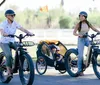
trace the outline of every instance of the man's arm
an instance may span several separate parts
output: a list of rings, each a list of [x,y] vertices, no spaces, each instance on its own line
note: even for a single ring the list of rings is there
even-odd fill
[[[25,33],[33,35],[34,34],[30,32],[22,27],[18,29]]]
[[[3,29],[0,29],[1,35],[7,37],[8,35],[9,34],[4,33]]]

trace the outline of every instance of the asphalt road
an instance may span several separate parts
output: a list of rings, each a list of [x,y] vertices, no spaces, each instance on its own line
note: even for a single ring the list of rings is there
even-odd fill
[[[92,68],[88,68],[85,72],[85,75],[80,77],[75,78],[71,77],[66,73],[65,74],[61,74],[56,70],[52,68],[53,69],[48,69],[46,73],[44,74],[46,75],[38,75],[36,71],[35,74],[35,79],[33,85],[100,85],[100,80],[98,79],[97,78],[94,74]],[[11,82],[8,84],[6,84],[0,83],[0,85],[21,85],[21,83],[18,75],[15,75]]]

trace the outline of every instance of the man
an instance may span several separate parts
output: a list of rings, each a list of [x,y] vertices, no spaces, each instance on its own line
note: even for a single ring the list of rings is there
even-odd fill
[[[32,33],[25,29],[16,22],[14,20],[15,15],[16,15],[14,11],[10,9],[5,12],[5,16],[7,20],[6,20],[0,24],[0,30],[1,36],[0,41],[0,45],[2,49],[5,54],[6,58],[6,62],[8,74],[8,77],[12,77],[12,56],[11,49],[12,47],[15,51],[16,49],[16,44],[14,43],[15,41],[15,39],[11,37],[8,36],[10,35],[14,35],[15,34],[17,29],[18,29],[28,34],[29,35],[34,35]]]

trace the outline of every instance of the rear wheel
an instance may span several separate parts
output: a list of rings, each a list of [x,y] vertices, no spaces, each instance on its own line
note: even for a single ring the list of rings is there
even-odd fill
[[[8,75],[6,67],[6,58],[3,52],[1,52],[0,55],[0,79],[2,83],[9,83],[10,82],[12,78],[9,78],[7,77]]]
[[[94,72],[98,79],[100,79],[100,54],[98,54],[92,58],[92,63]]]
[[[78,75],[78,64],[77,66],[78,56],[77,58],[78,53],[76,49],[69,49],[66,54],[65,57],[65,63],[66,69],[70,76],[75,77],[79,76]]]
[[[36,69],[39,74],[42,75],[46,72],[47,68],[47,64],[44,58],[42,57],[38,57],[37,61],[36,62]]]
[[[22,85],[32,85],[34,80],[34,74],[35,76],[34,69],[34,65],[32,60],[30,56],[31,55],[25,54],[23,56],[22,55],[20,60],[19,64],[20,62],[19,72],[19,76],[22,83]]]

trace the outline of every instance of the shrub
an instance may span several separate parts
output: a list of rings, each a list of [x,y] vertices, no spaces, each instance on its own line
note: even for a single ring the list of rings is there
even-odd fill
[[[60,28],[70,28],[70,26],[71,18],[69,17],[65,17],[61,16],[59,22]]]

